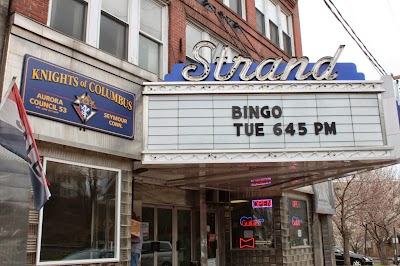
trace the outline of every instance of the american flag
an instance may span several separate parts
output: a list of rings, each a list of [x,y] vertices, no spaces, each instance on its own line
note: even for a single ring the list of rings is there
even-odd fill
[[[36,210],[40,210],[47,201],[51,195],[48,186],[49,184],[45,176],[35,141],[22,100],[20,96],[18,88],[15,82],[7,92],[4,98],[0,104],[0,145],[17,155],[29,163],[30,173],[34,197],[35,206]]]

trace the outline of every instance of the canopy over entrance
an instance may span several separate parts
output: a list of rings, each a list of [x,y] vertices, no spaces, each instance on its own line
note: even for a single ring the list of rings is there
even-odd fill
[[[144,86],[144,140],[145,146],[142,163],[136,166],[137,172],[146,180],[166,185],[193,188],[206,187],[224,190],[247,189],[286,189],[298,187],[358,172],[399,163],[400,140],[399,125],[393,83],[390,77],[384,77],[383,81],[355,81],[259,82],[199,82],[195,83],[181,82],[149,83]]]

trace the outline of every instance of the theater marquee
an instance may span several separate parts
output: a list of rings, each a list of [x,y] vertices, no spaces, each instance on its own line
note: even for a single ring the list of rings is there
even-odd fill
[[[146,83],[144,91],[144,121],[145,149],[143,153],[143,163],[157,164],[164,163],[213,163],[299,161],[308,161],[393,159],[396,155],[387,130],[387,119],[397,116],[396,112],[389,112],[386,105],[392,93],[386,93],[387,81],[365,81],[363,74],[357,72],[354,64],[337,62],[344,47],[340,46],[333,57],[323,57],[314,64],[305,57],[291,59],[287,64],[280,58],[268,58],[259,63],[242,56],[237,57],[229,64],[225,62],[226,46],[222,51],[215,64],[208,64],[200,54],[201,49],[213,49],[213,43],[202,42],[195,46],[194,54],[200,64],[178,64],[173,67],[173,72],[166,76],[166,82],[154,83]],[[392,110],[396,108],[394,99]]]

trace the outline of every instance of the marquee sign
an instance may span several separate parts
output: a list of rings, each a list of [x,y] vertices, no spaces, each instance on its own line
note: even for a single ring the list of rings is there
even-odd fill
[[[93,130],[129,139],[134,139],[134,118],[135,98],[134,94],[120,89],[100,81],[42,60],[26,54],[21,90],[23,97],[24,105],[28,113],[34,115],[73,125],[79,127]]]
[[[393,116],[392,111],[388,111],[384,102],[392,101],[391,93],[386,93],[387,80],[365,81],[364,75],[358,72],[355,65],[351,63],[338,63],[339,58],[344,46],[340,46],[333,56],[326,56],[311,64],[306,57],[293,58],[284,63],[281,57],[267,58],[260,62],[253,62],[251,58],[240,56],[234,57],[231,64],[226,62],[228,47],[224,47],[214,63],[209,64],[202,54],[203,49],[215,49],[214,43],[200,42],[195,46],[193,55],[198,62],[174,65],[171,74],[166,75],[164,82],[145,83],[144,94],[144,119],[145,147],[143,153],[143,163],[159,164],[168,163],[222,163],[320,161],[334,160],[339,161],[392,158],[386,120]],[[272,180],[252,179],[249,186],[267,185]],[[397,134],[395,130],[390,134]]]
[[[207,48],[213,50],[217,47],[212,43],[208,41],[202,41],[195,45],[193,50],[194,58],[200,63],[182,64],[174,65],[171,74],[166,75],[165,80],[170,82],[175,81],[258,81],[298,80],[300,81],[307,80],[365,80],[364,74],[358,73],[354,64],[350,63],[337,63],[338,60],[345,46],[343,45],[339,46],[334,56],[327,56],[323,57],[315,63],[310,63],[307,57],[292,58],[288,62],[284,62],[282,57],[274,57],[266,58],[259,63],[254,62],[251,58],[243,56],[237,56],[232,59],[233,63],[227,63],[226,60],[229,47],[225,45],[222,49],[220,54],[215,63],[210,64],[200,53],[202,49]]]

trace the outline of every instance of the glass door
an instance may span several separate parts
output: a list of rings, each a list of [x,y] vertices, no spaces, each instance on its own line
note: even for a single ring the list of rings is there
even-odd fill
[[[142,207],[142,220],[143,242],[141,261],[141,266],[172,266],[172,209],[164,208]]]
[[[177,227],[178,237],[177,244],[176,248],[178,257],[178,266],[186,266],[190,265],[191,257],[191,210],[177,210]]]

